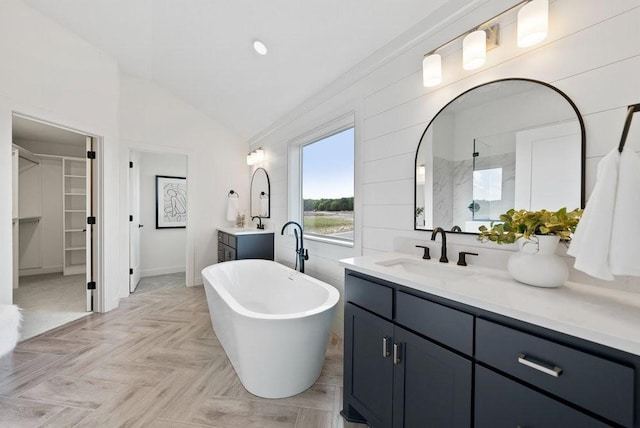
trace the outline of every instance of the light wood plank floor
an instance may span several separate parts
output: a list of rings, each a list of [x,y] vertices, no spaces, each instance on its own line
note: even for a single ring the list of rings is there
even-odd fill
[[[0,359],[0,427],[66,427],[77,426],[98,427],[141,426],[164,427],[304,427],[364,427],[360,425],[344,423],[338,413],[341,408],[342,380],[342,343],[338,338],[331,341],[321,377],[313,387],[297,396],[278,400],[261,399],[250,394],[242,386],[212,330],[203,287],[189,288],[163,285],[154,289],[147,287],[120,302],[120,308],[106,314],[94,314],[20,343],[13,354]]]

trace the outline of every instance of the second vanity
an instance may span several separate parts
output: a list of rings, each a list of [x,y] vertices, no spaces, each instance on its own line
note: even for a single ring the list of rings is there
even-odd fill
[[[519,284],[502,271],[472,267],[447,266],[397,252],[342,260],[345,269],[345,356],[343,416],[349,421],[365,422],[372,427],[598,427],[611,426],[640,427],[640,298],[637,294],[568,282],[565,286],[555,289],[542,289]]]
[[[220,228],[217,233],[218,239],[218,262],[246,259],[261,259],[274,260],[274,234],[272,230],[245,228]]]

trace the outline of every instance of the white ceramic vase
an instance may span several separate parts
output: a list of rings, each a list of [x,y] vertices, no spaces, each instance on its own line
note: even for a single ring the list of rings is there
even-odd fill
[[[570,273],[566,264],[560,256],[556,255],[556,251],[559,241],[559,236],[553,235],[542,235],[538,236],[531,236],[530,240],[522,239],[518,240],[519,250],[510,257],[508,263],[508,271],[511,276],[518,281],[532,286],[552,288],[562,286],[567,280]]]

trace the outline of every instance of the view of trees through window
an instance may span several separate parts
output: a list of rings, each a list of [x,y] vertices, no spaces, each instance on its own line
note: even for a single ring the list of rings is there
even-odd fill
[[[306,234],[313,234],[352,242],[354,226],[354,128],[349,128],[315,142],[302,146],[302,184],[303,206],[303,226]]]

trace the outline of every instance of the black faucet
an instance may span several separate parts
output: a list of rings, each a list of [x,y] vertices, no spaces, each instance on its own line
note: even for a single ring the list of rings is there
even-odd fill
[[[434,242],[438,233],[441,233],[442,237],[442,241],[441,256],[439,260],[440,262],[444,263],[448,263],[447,253],[446,242],[446,232],[441,227],[437,227],[433,230],[432,234],[431,239]]]
[[[252,219],[250,220],[255,220],[253,219],[258,218],[259,220],[259,222],[257,226],[257,229],[264,229],[264,225],[262,223],[262,217],[260,216],[254,216],[250,218]]]
[[[303,231],[302,226],[298,223],[294,221],[289,221],[282,226],[281,235],[284,235],[284,232],[288,225],[293,225],[297,227],[297,229],[294,229],[294,234],[296,241],[296,255],[297,253],[296,269],[299,261],[299,271],[304,274],[304,262],[309,259],[308,250],[304,249],[303,236]],[[298,228],[300,232],[300,235],[298,235]]]

